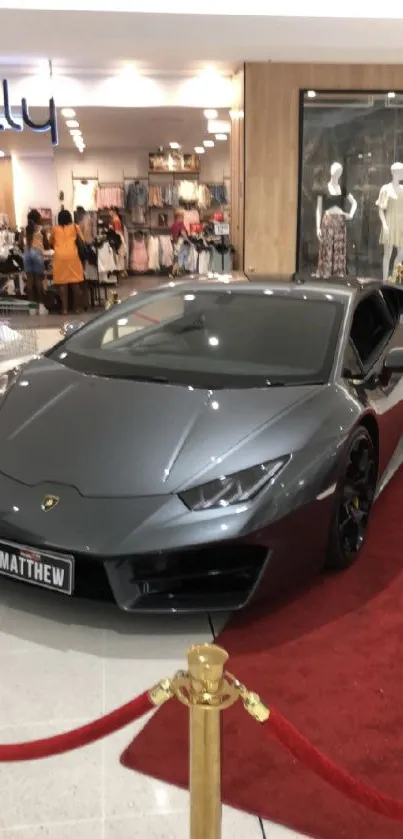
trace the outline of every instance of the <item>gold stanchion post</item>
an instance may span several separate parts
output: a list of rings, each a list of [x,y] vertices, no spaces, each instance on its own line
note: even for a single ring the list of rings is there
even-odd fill
[[[224,667],[229,655],[222,649],[209,644],[192,647],[188,654],[188,660],[190,711],[190,835],[191,839],[221,839],[221,717],[220,700],[221,694],[220,687],[223,681]]]
[[[233,676],[224,670],[228,657],[227,652],[221,647],[210,644],[192,646],[188,653],[188,671],[180,671],[170,680],[163,680],[149,692],[151,702],[159,707],[174,696],[190,709],[190,756],[189,777],[190,799],[190,839],[221,839],[221,711],[233,705],[239,698],[250,715],[260,722],[266,722],[271,712],[257,694],[251,692]]]

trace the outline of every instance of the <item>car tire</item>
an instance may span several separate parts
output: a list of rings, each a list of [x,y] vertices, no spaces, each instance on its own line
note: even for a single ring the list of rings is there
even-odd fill
[[[336,500],[331,523],[329,543],[326,562],[326,566],[335,570],[343,570],[351,566],[357,557],[364,543],[370,514],[376,491],[377,479],[377,457],[373,439],[365,426],[361,425],[356,428],[349,440],[345,456],[342,474],[337,485]]]

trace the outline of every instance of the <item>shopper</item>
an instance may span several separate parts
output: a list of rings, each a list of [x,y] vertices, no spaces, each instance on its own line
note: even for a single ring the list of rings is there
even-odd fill
[[[183,240],[188,234],[184,222],[184,212],[180,209],[175,211],[174,221],[171,227],[171,236],[173,248],[173,261],[172,276],[177,276],[179,272],[179,266],[178,262],[180,247]]]
[[[53,271],[53,283],[59,287],[63,315],[67,314],[68,308],[68,290],[71,285],[73,300],[73,309],[76,314],[81,310],[83,304],[82,285],[84,278],[83,266],[79,254],[77,243],[78,238],[83,242],[83,237],[80,227],[74,223],[70,212],[66,210],[61,210],[58,216],[58,226],[53,229],[51,239],[54,250]]]
[[[45,233],[42,227],[42,223],[41,215],[37,209],[33,209],[28,213],[26,229],[23,234],[23,259],[24,269],[26,276],[26,293],[29,300],[36,302],[40,304],[44,302],[44,276],[45,272],[44,257],[44,252],[49,247]]]

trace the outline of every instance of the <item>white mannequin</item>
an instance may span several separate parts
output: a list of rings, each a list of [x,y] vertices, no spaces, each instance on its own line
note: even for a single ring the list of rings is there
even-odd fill
[[[403,180],[403,163],[395,162],[391,167],[392,181],[388,184],[384,185],[381,189],[377,204],[379,211],[379,216],[382,224],[381,241],[384,245],[383,268],[383,281],[386,282],[389,276],[391,258],[394,246],[397,248],[397,253],[393,267],[393,275],[395,274],[396,266],[403,261],[403,243],[396,241],[390,241],[390,233],[387,216],[385,202],[381,197],[387,195],[386,206],[389,200],[395,201],[403,197],[403,187],[401,183]],[[392,238],[395,238],[392,230]]]
[[[340,179],[343,172],[343,167],[339,162],[335,162],[331,165],[330,172],[330,179],[327,185],[330,195],[341,195]],[[352,194],[349,193],[346,197],[350,204],[350,211],[347,213],[337,206],[331,207],[325,211],[330,214],[341,214],[348,220],[352,220],[355,214],[357,207],[357,203]],[[323,214],[323,198],[319,195],[317,199],[316,214],[316,223],[317,237],[320,242],[321,239],[321,226]]]

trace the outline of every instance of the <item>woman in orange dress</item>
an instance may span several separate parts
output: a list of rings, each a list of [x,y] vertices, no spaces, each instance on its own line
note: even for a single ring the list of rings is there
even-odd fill
[[[82,307],[82,284],[84,280],[84,272],[77,246],[77,237],[83,238],[79,226],[74,224],[70,212],[66,210],[61,210],[58,216],[58,226],[52,229],[51,244],[54,249],[53,268],[53,283],[59,287],[62,306],[62,314],[66,316],[68,308],[68,289],[71,284],[73,296],[73,309],[77,314]]]

